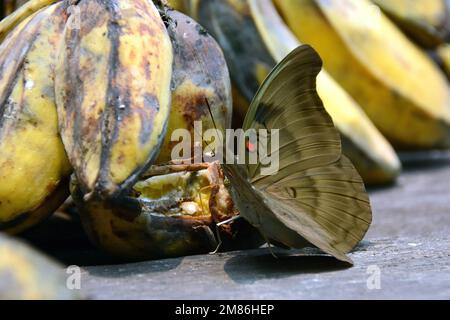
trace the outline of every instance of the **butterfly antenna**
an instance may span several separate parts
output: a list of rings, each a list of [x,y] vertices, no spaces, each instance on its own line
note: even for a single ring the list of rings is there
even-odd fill
[[[270,252],[272,256],[276,259],[278,259],[278,257],[273,250],[273,248],[271,244],[269,239],[263,234],[262,235],[264,239],[268,245],[269,252]]]

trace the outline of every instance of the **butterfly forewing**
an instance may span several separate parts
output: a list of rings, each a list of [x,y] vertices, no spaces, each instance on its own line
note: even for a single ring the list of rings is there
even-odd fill
[[[264,129],[270,132],[279,129],[279,149],[271,151],[270,147],[274,142],[269,139],[266,143],[267,157],[279,156],[279,169],[274,175],[262,175],[262,164],[247,165],[247,177],[257,195],[264,203],[264,208],[257,212],[260,231],[269,238],[291,247],[295,247],[302,242],[294,237],[302,238],[341,260],[350,261],[345,255],[363,238],[371,222],[371,210],[369,200],[362,180],[349,160],[342,156],[340,137],[323,105],[316,91],[316,78],[322,67],[322,61],[316,52],[309,46],[301,46],[295,50],[274,69],[261,87],[251,105],[244,124],[244,129]],[[246,218],[246,212],[241,212],[242,217]],[[255,220],[253,211],[250,221]],[[280,229],[281,224],[286,232]]]

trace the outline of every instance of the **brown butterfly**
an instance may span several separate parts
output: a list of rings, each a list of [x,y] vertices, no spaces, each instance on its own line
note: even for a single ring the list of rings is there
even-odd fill
[[[311,244],[342,261],[353,263],[346,254],[361,241],[371,224],[372,216],[369,199],[362,179],[352,164],[342,153],[340,136],[316,91],[316,79],[322,67],[322,60],[311,46],[303,45],[296,49],[274,68],[259,90],[251,104],[244,125],[244,130],[253,129],[279,130],[279,150],[268,152],[267,157],[277,155],[279,160],[279,169],[276,174],[262,175],[264,167],[261,163],[255,164],[224,164],[223,169],[232,186],[231,193],[241,216],[257,228],[268,242],[291,248],[302,248]],[[271,144],[269,133],[267,144]]]

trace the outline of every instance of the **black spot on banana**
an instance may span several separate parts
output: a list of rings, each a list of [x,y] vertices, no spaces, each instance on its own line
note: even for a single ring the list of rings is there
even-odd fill
[[[0,219],[0,230],[10,233],[18,233],[38,223],[59,207],[68,196],[68,179],[71,169],[58,133],[57,111],[54,96],[54,72],[58,47],[66,20],[65,5],[61,3],[47,8],[29,17],[16,28],[0,46]]]
[[[79,17],[75,15],[70,16],[64,34],[64,39],[56,74],[56,98],[60,123],[60,130],[65,147],[79,183],[81,191],[87,197],[113,198],[124,193],[132,187],[140,175],[155,159],[165,136],[169,115],[171,94],[170,90],[173,56],[171,42],[163,21],[153,2],[141,0],[135,1],[128,0],[96,1],[81,0],[76,5],[82,21],[78,29],[71,27]]]

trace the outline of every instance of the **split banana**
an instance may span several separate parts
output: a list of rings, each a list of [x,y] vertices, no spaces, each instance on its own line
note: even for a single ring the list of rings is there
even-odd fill
[[[212,252],[220,245],[219,241],[216,237],[215,223],[229,219],[237,214],[229,193],[224,184],[223,174],[219,164],[204,164],[191,166],[179,165],[154,167],[147,173],[147,177],[135,185],[128,198],[117,199],[112,202],[98,202],[94,200],[85,201],[74,182],[72,189],[72,195],[79,208],[84,227],[94,244],[114,256],[129,260],[141,260],[173,257]],[[239,221],[231,225],[218,228],[222,242],[221,249],[242,249],[261,245],[262,241],[257,231],[244,221]]]
[[[190,7],[198,11],[190,13],[198,18],[219,41],[225,53],[235,86],[235,114],[242,119],[245,115],[250,101],[256,92],[260,84],[274,65],[300,44],[281,19],[270,1],[263,0],[258,1],[232,0],[222,1],[214,0],[192,2]],[[344,152],[353,162],[368,184],[379,184],[393,182],[400,171],[401,165],[393,149],[370,121],[357,103],[338,85],[326,71],[322,71],[317,81],[318,91],[327,109],[341,133],[343,138]]]
[[[425,149],[450,147],[450,93],[445,75],[439,70],[427,56],[412,43],[380,12],[373,14],[371,3],[366,0],[275,0],[281,13],[300,41],[313,45],[324,60],[325,68],[362,107],[381,132],[399,149]]]
[[[60,3],[43,10],[23,21],[0,47],[0,68],[1,72],[0,91],[0,229],[9,233],[18,233],[38,223],[59,207],[68,196],[68,181],[71,169],[58,133],[57,113],[54,97],[54,72],[59,41],[66,21],[64,12],[66,8],[64,4]]]
[[[448,0],[371,0],[377,5],[408,35],[422,46],[432,48],[443,43],[450,35],[450,10]]]
[[[172,46],[167,30],[158,10],[151,0],[123,0],[101,1],[81,0],[76,5],[76,10],[84,19],[79,28],[72,28],[80,17],[75,14],[70,15],[64,33],[59,62],[56,69],[56,98],[60,123],[60,131],[68,156],[73,167],[82,193],[87,197],[112,198],[127,192],[132,187],[139,177],[157,157],[166,132],[170,109],[171,92],[170,87],[173,57]]]

